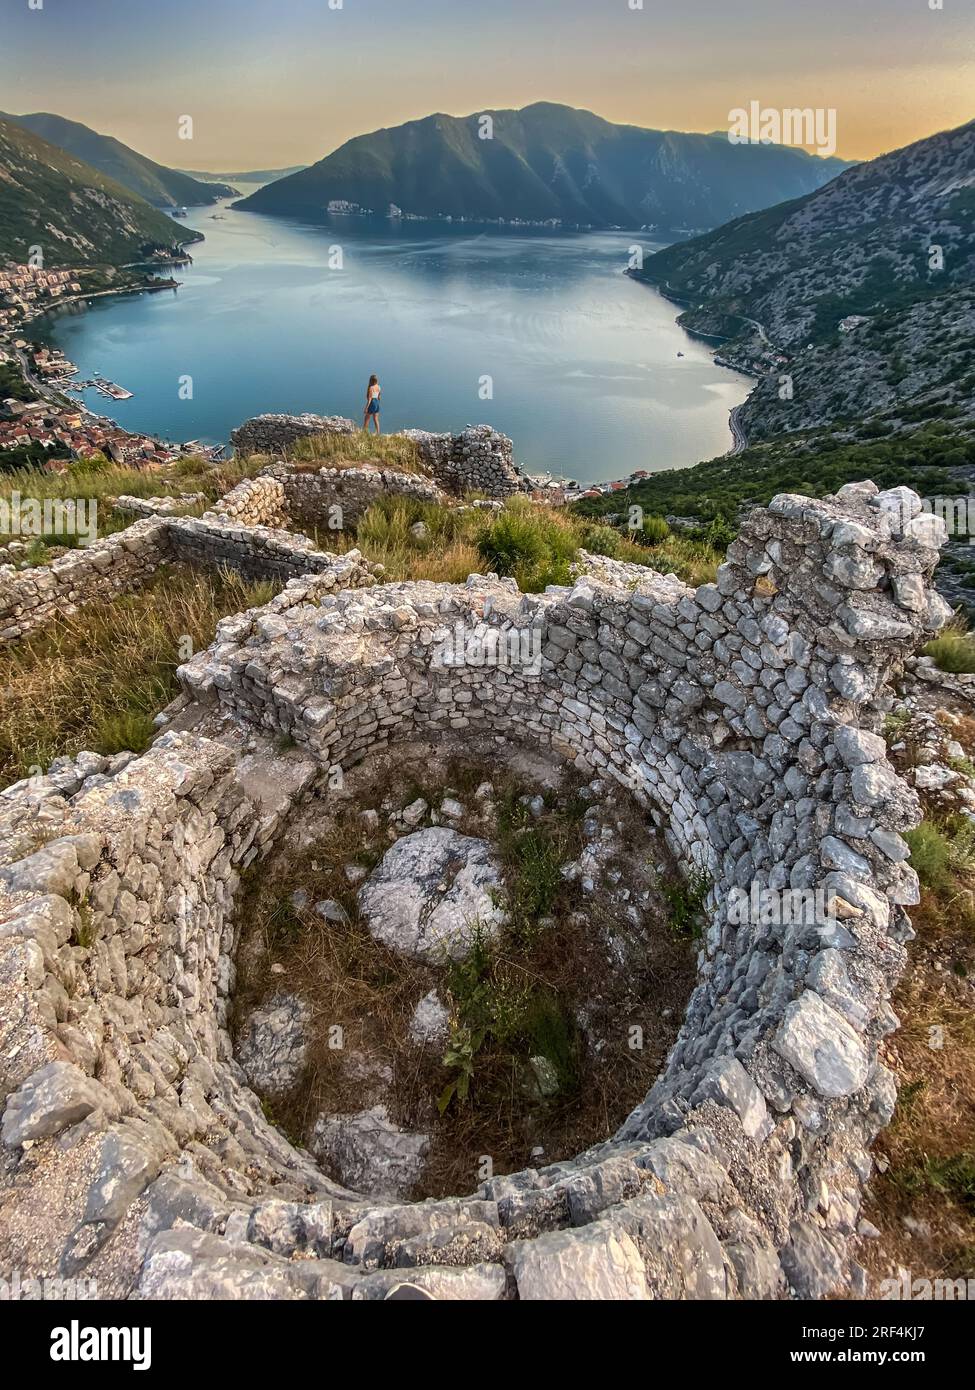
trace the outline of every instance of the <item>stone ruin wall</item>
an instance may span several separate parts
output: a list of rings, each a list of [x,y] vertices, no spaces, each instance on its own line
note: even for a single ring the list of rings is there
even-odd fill
[[[222,621],[214,645],[182,668],[183,702],[212,734],[174,727],[139,759],[76,765],[0,793],[0,832],[6,844],[0,923],[2,1153],[0,1243],[19,1268],[98,1274],[110,1291],[153,1297],[381,1297],[404,1273],[446,1298],[561,1297],[812,1298],[863,1285],[854,1242],[861,1191],[871,1172],[868,1144],[892,1113],[896,1087],[877,1050],[896,1023],[888,999],[904,964],[917,886],[900,833],[919,817],[915,794],[895,776],[879,734],[891,674],[946,617],[946,606],[929,586],[939,542],[925,517],[892,528],[886,504],[921,508],[903,488],[891,499],[865,483],[821,502],[784,496],[748,518],[714,584],[696,590],[650,571],[633,589],[583,574],[572,588],[522,597],[511,582],[472,577],[464,587],[422,583],[355,589],[320,575],[295,581],[267,607]],[[232,1057],[227,1029],[240,874],[271,847],[300,798],[326,792],[328,775],[402,739],[449,736],[548,747],[583,770],[612,778],[643,804],[685,866],[705,869],[712,881],[697,984],[677,1043],[653,1091],[606,1143],[571,1161],[488,1180],[473,1196],[414,1205],[358,1199],[328,1181],[267,1124]],[[729,921],[728,891],[753,884],[824,888],[834,912],[824,926]],[[465,642],[515,628],[541,637],[541,667],[444,665],[433,657],[459,629]]]
[[[431,480],[419,476],[364,466],[341,468],[323,467],[317,471],[300,470],[286,463],[276,463],[263,470],[256,478],[243,481],[215,505],[217,514],[241,525],[260,525],[283,528],[301,527],[329,529],[330,523],[336,530],[355,526],[369,507],[386,497],[402,496],[420,502],[448,505],[454,500]]]
[[[168,523],[161,519],[147,518],[116,534],[95,542],[89,547],[75,550],[47,564],[17,571],[13,566],[0,566],[0,648],[16,642],[60,615],[72,612],[87,603],[109,601],[115,596],[139,587],[165,562],[169,553]]]
[[[303,527],[340,530],[355,526],[365,511],[383,497],[402,496],[423,502],[448,504],[457,493],[476,488],[494,497],[506,496],[522,486],[511,466],[511,442],[483,425],[454,438],[413,431],[433,478],[367,466],[305,470],[280,462],[238,485],[201,518],[178,516],[178,512],[203,500],[200,493],[171,499],[118,498],[119,509],[143,519],[124,530],[46,564],[22,570],[0,565],[0,649],[45,626],[54,617],[138,588],[167,561],[184,560],[198,565],[227,567],[250,579],[273,579],[279,582],[328,568],[330,561],[299,529]],[[240,452],[277,453],[308,433],[354,433],[351,422],[312,416],[262,416],[246,423],[233,436]]]
[[[527,488],[514,466],[512,441],[487,425],[469,426],[458,435],[410,429],[400,435],[415,442],[422,463],[439,487],[454,497],[477,491],[494,498],[504,498]],[[300,439],[323,435],[352,435],[359,431],[353,421],[337,417],[321,417],[309,414],[297,415],[267,414],[249,420],[232,433],[231,441],[238,454],[282,456]]]
[[[306,574],[330,571],[336,566],[336,556],[316,549],[309,537],[273,526],[240,523],[219,512],[208,512],[201,518],[152,516],[85,548],[80,548],[47,564],[17,571],[13,566],[0,568],[0,649],[12,645],[54,620],[88,604],[112,601],[115,596],[141,588],[165,563],[186,562],[201,568],[226,568],[249,580],[272,580],[282,584]],[[356,550],[351,552],[359,564],[373,573],[377,567],[368,566]]]

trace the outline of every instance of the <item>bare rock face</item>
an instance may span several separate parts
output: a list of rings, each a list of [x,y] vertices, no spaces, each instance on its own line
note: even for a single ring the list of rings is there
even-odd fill
[[[334,1167],[340,1182],[366,1195],[390,1198],[398,1198],[406,1195],[418,1179],[429,1149],[429,1135],[401,1130],[390,1121],[385,1106],[379,1105],[354,1114],[321,1117],[315,1127],[311,1147],[318,1158]]]
[[[403,837],[389,849],[359,893],[359,906],[372,935],[398,953],[439,964],[447,956],[460,960],[468,953],[475,929],[494,936],[504,921],[504,912],[495,901],[501,889],[500,871],[488,842],[437,826]]]
[[[305,1063],[307,1048],[306,1032],[310,1019],[309,1007],[295,995],[276,995],[266,1006],[254,1011],[248,1019],[237,1054],[239,1062],[252,1086],[262,1095],[282,1095],[297,1083]]]

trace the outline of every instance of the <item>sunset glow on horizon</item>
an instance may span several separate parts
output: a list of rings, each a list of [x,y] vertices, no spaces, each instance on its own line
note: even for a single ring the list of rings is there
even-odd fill
[[[84,123],[167,165],[205,170],[244,170],[315,162],[353,136],[441,111],[455,116],[546,100],[589,109],[609,120],[655,128],[706,132],[727,129],[729,111],[755,101],[772,108],[836,108],[838,155],[865,159],[973,118],[975,13],[947,0],[944,9],[930,9],[928,0],[891,0],[852,7],[847,0],[824,0],[819,4],[747,0],[732,8],[715,0],[683,0],[680,6],[648,0],[636,11],[624,0],[345,0],[334,10],[328,0],[171,0],[163,13],[147,0],[49,0],[36,10],[24,0],[3,0],[2,108],[16,114],[47,110]],[[193,116],[193,141],[179,139],[178,120]]]

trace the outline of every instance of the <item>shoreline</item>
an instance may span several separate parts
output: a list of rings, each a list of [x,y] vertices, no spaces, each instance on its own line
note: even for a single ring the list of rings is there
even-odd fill
[[[748,438],[740,422],[740,412],[750,399],[762,377],[754,372],[721,358],[717,348],[712,354],[712,360],[717,366],[752,378],[756,383],[743,401],[729,411],[729,427],[732,437],[732,445],[723,457],[730,457],[743,453],[748,446]],[[632,279],[648,287],[670,303],[688,308],[692,302],[685,297],[679,296],[635,271],[628,269],[623,272]],[[689,336],[716,341],[719,346],[731,340],[728,335],[708,334],[684,327]],[[743,321],[756,323],[764,338],[764,329],[753,320]],[[697,460],[698,464],[707,460]]]
[[[58,299],[54,304],[39,311],[29,319],[25,318],[16,327],[22,328],[56,314],[58,309],[65,305],[73,303],[86,303],[104,297],[118,296],[148,292],[153,293],[168,289],[177,290],[183,282],[171,280],[156,284],[129,285],[96,291],[86,292]]]
[[[84,303],[101,298],[141,293],[144,289],[157,294],[162,289],[178,289],[181,282],[172,279],[148,285],[140,284],[119,286],[77,295],[53,304],[37,317],[37,321],[45,320],[42,332],[46,340],[58,341],[58,311],[61,303]],[[580,491],[588,487],[601,488],[619,479],[587,478],[587,468],[560,467],[557,459],[540,463],[536,460],[521,463],[522,472],[526,475],[549,474],[553,477],[573,475],[573,479]],[[727,452],[739,452],[744,446],[742,433],[736,434],[737,412],[730,423],[718,426],[719,430],[731,429],[731,441],[722,452],[720,438],[715,439],[713,444],[702,441],[702,449],[694,451],[689,461],[676,461],[671,466],[677,469],[695,466],[703,460]],[[747,375],[733,364],[720,361],[715,357],[715,347],[726,340],[724,336],[702,333],[689,329],[684,329],[687,338],[697,341],[702,348],[701,362],[709,362],[736,372],[743,378]],[[638,275],[624,269],[624,273],[633,279],[638,279],[672,303],[677,303],[676,297]],[[745,401],[729,409],[736,412]],[[153,431],[145,431],[154,438],[159,438]],[[644,467],[638,462],[634,462],[633,468]],[[216,441],[226,447],[226,439]],[[513,231],[522,229],[510,228],[505,230]],[[70,403],[77,405],[77,400]]]

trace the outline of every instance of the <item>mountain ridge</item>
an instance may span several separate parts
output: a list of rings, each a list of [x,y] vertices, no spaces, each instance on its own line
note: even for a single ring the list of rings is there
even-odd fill
[[[821,159],[789,147],[736,145],[712,135],[654,130],[610,123],[592,112],[541,101],[524,108],[487,111],[460,118],[438,113],[355,137],[308,168],[269,185],[236,204],[248,210],[309,217],[321,216],[331,202],[342,201],[384,216],[392,203],[406,214],[425,219],[447,217],[477,221],[559,222],[568,225],[684,227],[713,226],[735,215],[818,187],[847,167],[846,161]],[[479,137],[486,117],[493,123],[491,138]]]
[[[46,266],[124,265],[161,253],[177,253],[182,244],[202,239],[91,166],[17,125],[0,118],[0,257],[26,263],[32,246],[41,245]]]
[[[707,234],[657,252],[634,274],[686,307],[678,320],[685,328],[732,339],[722,354],[734,365],[758,364],[759,384],[738,415],[751,439],[816,428],[853,419],[881,416],[896,430],[938,414],[974,421],[975,350],[975,121],[913,143],[848,170],[818,191],[733,221]]]
[[[193,176],[157,163],[111,136],[102,134],[83,124],[49,112],[37,112],[23,115],[0,113],[0,119],[9,121],[81,160],[154,206],[166,208],[184,205],[203,205],[215,203],[219,198],[234,195],[237,191],[229,185],[198,180]]]
[[[975,120],[954,130],[939,133],[850,168],[820,190],[744,216],[689,241],[665,248],[648,259],[637,276],[689,300],[701,297],[708,310],[759,318],[774,339],[789,346],[817,330],[815,303],[826,295],[825,284],[838,284],[848,298],[848,312],[856,312],[858,303],[869,302],[870,286],[863,286],[868,263],[886,257],[903,279],[920,285],[930,246],[949,245],[944,279],[975,281],[975,239],[971,236],[975,191]],[[836,263],[836,244],[858,253],[854,263]],[[922,242],[922,233],[940,231],[943,240]],[[812,271],[817,283],[802,290]]]

